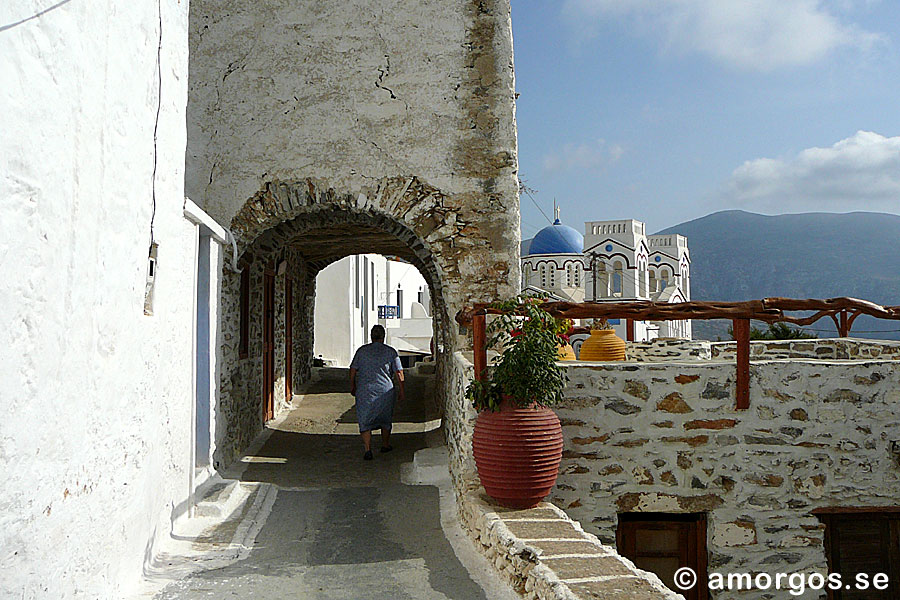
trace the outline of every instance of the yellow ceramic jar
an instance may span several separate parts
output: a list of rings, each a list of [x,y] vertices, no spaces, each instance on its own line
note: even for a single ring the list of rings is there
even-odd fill
[[[558,360],[563,361],[572,361],[576,360],[576,356],[573,347],[567,342],[564,344],[560,345],[558,353]]]
[[[618,337],[612,329],[605,330],[591,330],[591,335],[581,346],[579,359],[582,361],[603,362],[614,361],[624,361],[626,345],[625,341]]]

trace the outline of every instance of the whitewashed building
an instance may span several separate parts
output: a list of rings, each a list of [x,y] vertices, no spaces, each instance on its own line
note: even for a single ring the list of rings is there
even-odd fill
[[[396,348],[402,356],[417,357],[431,354],[430,347],[433,335],[433,321],[430,308],[430,292],[427,282],[415,266],[405,261],[376,254],[346,256],[323,269],[316,278],[316,286],[314,352],[315,356],[337,366],[348,366],[357,348],[369,342],[369,331],[374,324],[382,324],[386,329],[386,343]]]
[[[586,301],[607,302],[636,301],[681,302],[690,301],[690,256],[686,237],[677,234],[647,235],[645,224],[637,220],[586,221],[583,235],[573,228],[561,223],[557,209],[556,220],[523,245],[522,258],[523,290],[546,293],[559,301],[580,302]],[[620,337],[636,341],[645,341],[657,338],[676,338],[691,339],[691,321],[669,321],[655,322],[610,320]]]
[[[455,372],[454,354],[467,344],[450,318],[471,301],[513,294],[518,282],[518,214],[511,29],[508,0],[488,0],[478,3],[417,0],[388,11],[372,0],[347,3],[194,0],[59,2],[24,0],[0,4],[0,329],[0,599],[119,600],[133,596],[156,567],[167,568],[161,546],[173,540],[173,524],[188,516],[206,482],[236,462],[269,421],[286,408],[292,386],[306,382],[313,359],[315,279],[320,269],[358,250],[401,257],[417,265],[428,281],[438,335],[435,344],[441,374]],[[464,412],[448,401],[444,414],[450,441],[465,435]],[[392,266],[390,284],[372,294],[369,324],[377,320],[378,293],[395,304],[397,284]],[[419,290],[402,281],[402,308],[412,314]],[[439,385],[454,391],[458,381],[448,375]]]

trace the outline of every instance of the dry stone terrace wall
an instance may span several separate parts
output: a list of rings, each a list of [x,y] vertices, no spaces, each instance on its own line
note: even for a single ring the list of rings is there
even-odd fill
[[[626,342],[626,360],[630,362],[653,362],[677,360],[710,360],[711,356],[710,347],[710,342],[699,340],[657,339],[646,342]]]
[[[778,359],[787,358],[826,359],[887,359],[900,360],[900,342],[845,338],[828,339],[787,340],[777,341],[755,341],[750,344],[751,359],[758,358]],[[736,344],[732,342],[714,342],[709,344],[712,360],[734,360],[736,356]]]
[[[603,544],[578,523],[571,520],[561,509],[546,502],[533,509],[515,510],[498,507],[486,496],[478,480],[472,455],[472,434],[477,414],[465,398],[464,390],[473,376],[472,354],[456,352],[444,366],[448,370],[442,379],[445,383],[446,409],[461,417],[443,421],[449,453],[451,474],[456,492],[460,520],[478,549],[486,555],[502,577],[528,600],[575,600],[584,599],[675,600],[683,597],[666,589],[655,575],[636,569],[632,563],[615,553],[615,549]]]
[[[829,339],[781,340],[750,341],[750,354],[752,359],[868,359],[866,358],[900,360],[900,342],[845,338]],[[626,342],[626,357],[629,362],[649,362],[695,360],[711,360],[732,361],[736,360],[736,342],[712,342],[701,340],[661,339],[645,342]]]
[[[563,424],[565,446],[559,481],[550,499],[606,543],[614,543],[619,512],[708,513],[709,570],[731,571],[826,570],[823,525],[810,513],[815,508],[900,505],[900,457],[892,453],[892,442],[900,441],[900,363],[888,360],[830,361],[788,360],[751,363],[750,410],[734,410],[734,364],[715,362],[569,365],[565,403],[556,410]]]
[[[469,491],[477,487],[477,474],[472,453],[472,437],[477,413],[465,396],[465,390],[473,376],[474,370],[471,352],[464,353],[456,352],[446,366],[446,371],[440,374],[440,380],[443,385],[446,412],[456,415],[456,419],[445,419],[443,425],[450,463],[450,472],[458,492]]]

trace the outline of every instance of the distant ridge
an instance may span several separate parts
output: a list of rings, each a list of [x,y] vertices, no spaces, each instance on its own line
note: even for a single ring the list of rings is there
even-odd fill
[[[900,215],[860,212],[842,214],[826,213],[810,213],[769,216],[737,210],[729,210],[715,213],[665,229],[660,234],[678,233],[687,236],[692,260],[691,279],[691,295],[694,300],[739,301],[774,296],[824,298],[840,296],[852,296],[884,304],[900,305]],[[900,330],[900,322],[859,317],[851,334],[857,337],[900,339],[900,333],[862,333],[866,331]],[[698,337],[714,337],[722,333],[722,325],[708,331],[701,322],[694,322]],[[822,320],[812,327],[831,330],[830,320]],[[828,333],[817,332],[821,338]]]

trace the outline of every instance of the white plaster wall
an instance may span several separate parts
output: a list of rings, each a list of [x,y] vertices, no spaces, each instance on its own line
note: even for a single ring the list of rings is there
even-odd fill
[[[100,0],[66,3],[36,18],[25,20],[50,4],[33,0],[0,4],[0,26],[24,21],[0,32],[0,129],[0,309],[3,315],[0,337],[0,472],[0,598],[122,598],[139,576],[155,530],[167,531],[171,507],[187,499],[191,432],[192,298],[194,227],[182,217],[187,67],[187,3],[174,0],[126,3]],[[160,246],[155,316],[143,316],[143,295],[150,233],[155,124],[159,97],[157,63],[160,17],[162,22],[161,87],[157,149],[155,237]]]
[[[348,366],[352,358],[353,329],[359,329],[359,311],[355,309],[353,277],[355,257],[349,256],[333,263],[321,271],[316,278],[315,315],[314,322],[314,356],[334,360],[341,366]]]
[[[444,277],[441,300],[453,314],[469,302],[515,293],[519,276],[518,253],[519,233],[511,30],[508,0],[403,0],[288,3],[272,0],[249,3],[238,0],[196,0],[191,3],[191,75],[186,187],[191,197],[225,224],[268,182],[308,180],[340,197],[346,194],[359,199],[360,208],[390,213],[397,208],[377,193],[379,183],[390,177],[414,177],[446,195],[433,224],[420,226],[425,244],[436,253]],[[413,224],[426,202],[397,216]],[[463,228],[466,235],[456,237],[445,258],[443,246]]]
[[[265,181],[309,176],[326,179],[344,190],[358,192],[371,185],[370,178],[414,174],[445,192],[460,192],[478,189],[481,183],[453,167],[459,141],[471,135],[460,109],[460,82],[465,78],[466,48],[459,42],[466,39],[468,1],[402,0],[288,3],[266,0],[251,7],[241,0],[196,0],[191,9],[192,44],[197,58],[192,60],[192,97],[187,189],[215,217],[229,220]],[[516,148],[511,92],[504,116],[495,123],[498,138]],[[498,46],[512,41],[497,37]],[[497,20],[504,18],[500,1]],[[499,47],[500,56],[512,49]]]
[[[419,290],[426,291],[425,295],[427,300],[427,283],[425,279],[414,265],[396,261],[386,261],[386,268],[390,270],[390,287],[386,300],[387,304],[397,305],[397,293],[398,286],[403,292],[403,303],[402,314],[405,319],[411,317],[412,303],[417,302]],[[425,308],[430,310],[426,303]]]
[[[369,332],[361,326],[362,301],[356,309],[354,280],[356,256],[349,256],[331,264],[320,272],[317,277],[314,326],[314,355],[335,361],[339,366],[348,366],[357,348],[369,341]],[[371,273],[374,264],[375,282],[375,295],[371,298],[368,323],[370,328],[381,322],[388,330],[388,336],[403,335],[396,331],[402,322],[410,321],[404,332],[417,339],[419,345],[427,349],[433,333],[431,319],[409,320],[382,320],[378,319],[378,305],[395,303],[398,286],[403,290],[404,315],[410,315],[412,303],[416,301],[419,288],[427,285],[425,279],[413,265],[388,259],[380,255],[359,255],[360,269],[360,297],[365,294],[362,270],[364,263],[369,271],[369,297],[372,289]]]

